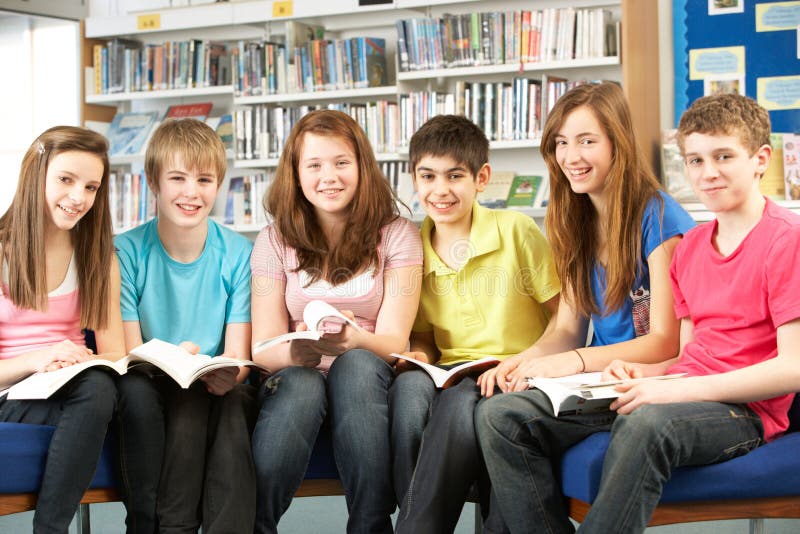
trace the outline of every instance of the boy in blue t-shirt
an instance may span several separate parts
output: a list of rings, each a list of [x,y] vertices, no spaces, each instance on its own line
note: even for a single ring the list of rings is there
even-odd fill
[[[121,306],[126,347],[128,351],[153,337],[184,346],[190,352],[250,359],[250,244],[248,240],[208,219],[226,169],[225,148],[216,133],[202,122],[191,119],[165,121],[154,133],[144,158],[148,184],[156,196],[158,218],[115,238],[121,274]],[[201,525],[205,534],[219,531],[252,532],[255,509],[255,477],[249,438],[254,421],[254,390],[243,383],[248,370],[223,369],[207,374],[186,390],[153,367],[141,372],[132,371],[119,378],[119,432],[122,493],[128,512],[128,532],[151,532],[171,529],[196,531]]]

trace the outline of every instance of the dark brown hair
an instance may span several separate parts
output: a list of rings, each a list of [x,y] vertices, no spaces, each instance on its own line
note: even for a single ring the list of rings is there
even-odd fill
[[[76,261],[81,309],[80,326],[97,330],[106,326],[108,311],[108,293],[110,285],[110,268],[114,252],[108,193],[109,167],[107,142],[102,135],[87,129],[68,126],[56,126],[42,133],[31,145],[23,157],[16,194],[9,210],[0,219],[0,241],[4,258],[8,264],[8,296],[17,307],[42,311],[47,309],[47,288],[45,262],[45,227],[48,216],[45,195],[46,174],[50,161],[58,154],[71,151],[85,152],[96,155],[103,162],[103,176],[92,207],[76,224],[70,232]]]
[[[395,193],[381,172],[368,139],[359,124],[347,114],[332,110],[311,111],[297,122],[287,140],[276,170],[274,180],[264,199],[264,208],[271,214],[283,244],[296,250],[299,264],[298,269],[310,273],[312,282],[323,278],[333,284],[342,284],[377,261],[382,228],[399,216]],[[314,208],[304,195],[299,182],[298,165],[306,133],[341,138],[354,150],[358,171],[358,182],[355,194],[348,208],[345,230],[340,241],[334,245],[329,243],[318,222]]]
[[[466,165],[474,179],[483,165],[489,161],[489,143],[483,131],[475,124],[464,116],[450,115],[438,115],[429,120],[412,136],[409,146],[409,160],[411,174],[415,175],[417,165],[424,156],[443,157],[450,157],[458,163]]]
[[[644,159],[636,141],[629,109],[622,90],[617,84],[608,82],[599,84],[585,84],[572,89],[558,100],[547,118],[542,137],[541,150],[550,174],[550,199],[545,219],[545,227],[553,252],[558,274],[567,290],[566,295],[581,314],[601,313],[592,298],[591,275],[598,254],[597,229],[604,232],[609,253],[605,269],[606,287],[603,301],[608,312],[619,309],[630,292],[637,275],[642,269],[641,246],[642,233],[641,222],[646,205],[653,197],[661,200],[658,194],[661,187]],[[574,193],[558,162],[556,155],[556,138],[567,116],[578,108],[584,106],[591,110],[610,140],[612,147],[612,161],[604,187],[607,209],[605,221],[600,219],[588,195]]]

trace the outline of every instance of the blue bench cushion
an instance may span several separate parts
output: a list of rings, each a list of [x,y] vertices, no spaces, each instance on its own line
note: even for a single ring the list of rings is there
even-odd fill
[[[310,459],[304,479],[339,479],[338,471],[335,464],[332,445],[332,439],[327,421],[321,428]]]
[[[0,423],[0,458],[2,462],[2,476],[0,476],[0,493],[26,493],[38,491],[42,479],[48,447],[55,427],[39,425],[12,423]],[[108,488],[116,486],[115,467],[113,462],[115,445],[112,438],[107,438],[98,467],[90,487],[95,488]]]
[[[695,467],[677,468],[664,488],[662,502],[678,502],[732,499],[746,499],[800,495],[800,432],[793,432],[758,448],[743,456],[717,464]],[[565,496],[592,503],[597,495],[600,483],[603,462],[610,437],[610,432],[602,432],[590,436],[568,450],[562,458],[562,489]]]

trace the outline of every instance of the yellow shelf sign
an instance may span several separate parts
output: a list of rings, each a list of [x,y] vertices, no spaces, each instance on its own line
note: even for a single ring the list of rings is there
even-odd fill
[[[141,31],[150,30],[158,30],[161,26],[159,13],[155,13],[153,14],[145,14],[137,16],[137,30]]]
[[[274,1],[273,4],[272,14],[273,18],[287,17],[292,16],[293,12],[293,1],[289,0],[287,1]]]

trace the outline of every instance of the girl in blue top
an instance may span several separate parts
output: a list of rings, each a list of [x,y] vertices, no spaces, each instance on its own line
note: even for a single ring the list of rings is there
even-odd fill
[[[531,525],[546,525],[549,532],[573,532],[565,510],[553,459],[591,433],[609,429],[617,413],[610,411],[553,418],[549,400],[540,390],[527,390],[526,377],[555,377],[605,369],[614,360],[655,363],[677,356],[679,348],[679,323],[674,313],[669,273],[672,254],[682,235],[694,225],[690,217],[661,187],[648,168],[636,144],[629,111],[620,86],[611,83],[577,86],[555,104],[544,127],[541,150],[550,172],[551,197],[545,223],[562,288],[558,312],[539,341],[528,350],[507,360],[478,379],[483,394],[490,398],[495,387],[512,394],[496,395],[479,405],[476,415],[477,433],[503,519],[512,532],[528,530]],[[585,348],[590,318],[594,328],[593,339]]]

